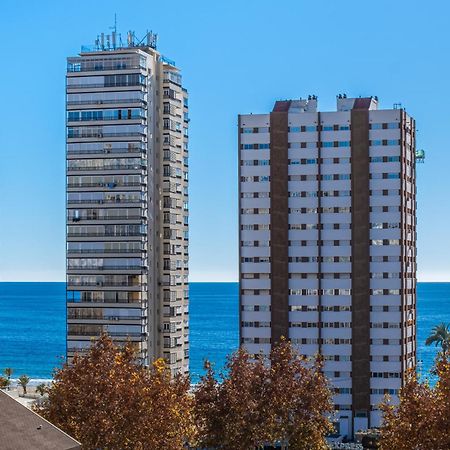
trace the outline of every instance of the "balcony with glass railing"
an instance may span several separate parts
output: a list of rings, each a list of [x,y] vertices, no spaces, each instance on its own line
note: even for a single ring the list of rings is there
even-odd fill
[[[147,284],[142,282],[139,278],[135,278],[132,276],[122,276],[118,275],[114,276],[107,276],[105,279],[105,276],[72,276],[68,276],[67,285],[71,287],[117,287],[146,289]]]
[[[142,138],[146,136],[146,133],[142,131],[118,132],[109,132],[97,131],[89,132],[91,131],[81,132],[71,132],[69,127],[68,139],[85,139],[92,138],[96,139],[109,138],[116,138],[127,137]]]
[[[135,54],[133,55],[127,55],[100,57],[89,57],[85,56],[75,57],[71,57],[67,59],[67,72],[70,73],[87,72],[110,71],[115,71],[139,69],[145,70],[146,66],[145,59],[140,58],[140,55]]]
[[[142,215],[118,214],[110,215],[104,214],[100,215],[90,214],[85,215],[80,215],[76,216],[74,215],[70,215],[66,218],[68,222],[76,223],[86,221],[125,221],[142,222],[146,217]]]
[[[68,248],[67,251],[68,254],[137,254],[142,253],[147,250],[143,248],[105,248],[101,249],[87,248]]]
[[[120,99],[116,99],[103,99],[81,100],[70,100],[66,103],[68,107],[73,106],[105,105],[118,104],[128,104],[132,105],[139,104],[143,106],[147,106],[147,102],[143,99],[136,98]]]
[[[95,198],[85,199],[80,198],[78,199],[68,199],[67,202],[69,204],[105,204],[103,205],[112,204],[133,204],[140,203],[142,204],[146,202],[146,200],[141,198],[119,197],[111,198],[103,198],[99,199]]]
[[[116,170],[120,171],[125,170],[134,170],[139,171],[146,170],[147,164],[145,160],[141,159],[135,162],[120,162],[120,160],[116,159],[109,161],[105,159],[101,160],[68,160],[67,170],[68,172],[95,171],[109,171]]]
[[[120,154],[135,154],[146,153],[146,147],[116,147],[94,148],[90,149],[76,148],[70,148],[70,146],[67,150],[67,155],[93,155],[97,154],[101,155]]]
[[[88,182],[68,183],[67,186],[69,189],[84,188],[92,188],[90,187],[99,188],[105,188],[109,190],[118,187],[141,187],[146,185],[146,183],[142,181],[141,182],[137,181],[138,182],[132,181],[122,181],[102,182]]]

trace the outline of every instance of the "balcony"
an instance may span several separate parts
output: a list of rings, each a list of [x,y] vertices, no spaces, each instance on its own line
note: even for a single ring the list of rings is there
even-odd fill
[[[112,220],[110,221],[121,220],[127,220],[140,221],[146,219],[146,217],[142,215],[123,215],[105,216],[91,215],[93,216],[77,217],[68,217],[67,220],[69,222],[94,221],[92,220],[99,221],[107,221]]]
[[[80,117],[76,118],[72,117],[67,119],[68,124],[69,123],[74,122],[97,122],[101,121],[120,122],[125,122],[136,120],[140,120],[144,121],[148,119],[146,118],[148,117],[141,115],[137,116],[134,116],[122,118],[121,119],[112,117],[100,117],[96,118],[84,119]]]
[[[74,167],[70,167],[70,166],[66,169],[70,172],[75,171],[98,171],[119,170],[146,170],[147,166],[145,164],[139,165],[135,164],[127,165],[119,165],[115,164],[117,165],[100,166]]]
[[[81,133],[83,134],[75,133],[68,133],[68,139],[85,139],[87,138],[92,139],[104,138],[127,137],[141,137],[139,138],[145,137],[146,134],[143,132],[99,132],[95,133]]]
[[[103,182],[98,182],[94,183],[68,183],[67,186],[69,188],[82,188],[101,187],[111,189],[118,187],[137,187],[146,186],[146,182],[113,182],[109,183]]]
[[[108,88],[131,87],[146,87],[146,83],[136,82],[134,83],[119,83],[112,85],[107,84],[103,83],[98,83],[76,84],[71,84],[66,86],[67,90],[78,89],[104,88]]]
[[[112,237],[110,238],[117,237],[143,237],[147,235],[147,233],[143,232],[113,232],[115,233],[109,232],[83,232],[75,233],[77,232],[73,232],[71,233],[67,233],[68,238],[69,237]]]
[[[133,253],[141,253],[146,251],[146,249],[142,248],[138,248],[140,249],[68,249],[67,252],[69,254],[97,254],[120,253],[126,253],[124,254]]]
[[[66,106],[75,106],[92,105],[115,104],[138,104],[147,105],[146,101],[142,99],[110,99],[106,100],[94,100],[72,101],[68,101]]]
[[[144,265],[135,265],[131,266],[123,265],[125,266],[116,265],[114,266],[79,266],[67,267],[67,270],[72,272],[83,271],[116,271],[121,270],[119,271],[134,270],[139,270],[139,271],[148,269],[148,266]]]
[[[80,282],[68,280],[67,285],[70,286],[76,286],[99,287],[126,287],[141,288],[146,289],[147,285],[146,283],[135,282],[121,281],[80,281]]]
[[[68,200],[67,203],[70,204],[118,204],[139,203],[145,203],[146,201],[147,200],[139,199],[94,199],[90,200]]]
[[[87,315],[79,314],[72,312],[69,308],[68,315],[68,319],[73,320],[105,320],[116,321],[139,320],[147,318],[141,315],[131,316],[125,316],[109,315],[111,316]]]
[[[82,149],[72,150],[68,150],[67,153],[69,155],[80,155],[87,154],[85,155],[100,154],[107,154],[105,155],[114,154],[118,154],[122,153],[127,154],[131,153],[132,154],[146,153],[146,148],[134,148],[122,147],[120,148],[108,148],[89,150]]]
[[[106,331],[107,334],[112,337],[122,337],[125,339],[128,337],[142,337],[146,336],[146,333],[142,332],[141,333],[131,332],[122,332],[124,333],[118,332],[110,332]],[[68,330],[67,335],[70,336],[87,336],[98,337],[103,333],[102,329],[95,332]]]

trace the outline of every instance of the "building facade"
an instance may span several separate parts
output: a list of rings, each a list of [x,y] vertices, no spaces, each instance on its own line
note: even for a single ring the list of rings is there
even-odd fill
[[[142,363],[149,365],[155,358],[165,357],[173,373],[188,371],[189,352],[188,321],[188,95],[182,84],[180,70],[156,50],[156,36],[149,32],[144,43],[136,43],[134,33],[129,32],[126,46],[116,43],[118,34],[99,38],[93,48],[83,48],[79,56],[68,58],[66,85],[67,135],[67,354],[69,362],[75,353],[89,348],[91,339],[107,332],[118,344],[131,340]]]
[[[388,392],[395,400],[407,369],[415,367],[416,359],[416,190],[415,167],[415,121],[402,109],[379,110],[377,98],[348,98],[342,95],[337,97],[337,112],[318,112],[316,96],[305,100],[278,101],[270,114],[239,115],[240,301],[240,343],[252,354],[269,353],[272,345],[283,335],[299,346],[300,352],[310,356],[320,353],[324,358],[324,370],[335,391],[334,401],[337,426],[341,434],[350,436],[357,430],[379,425],[381,416],[377,406]]]

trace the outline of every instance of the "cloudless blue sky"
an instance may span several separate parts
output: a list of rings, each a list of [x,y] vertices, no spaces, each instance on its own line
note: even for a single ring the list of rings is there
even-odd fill
[[[317,94],[321,110],[335,110],[335,94],[346,93],[350,96],[378,95],[383,109],[400,102],[417,121],[418,148],[427,149],[427,162],[418,167],[418,212],[419,280],[450,280],[450,146],[449,142],[450,108],[450,3],[444,0],[426,1],[297,0],[159,1],[36,1],[2,0],[0,11],[0,280],[65,280],[65,214],[65,57],[78,54],[81,44],[92,44],[98,34],[113,25],[115,12],[118,16],[118,29],[124,38],[130,29],[143,36],[148,28],[159,34],[159,50],[182,68],[185,85],[190,93],[190,268],[192,281],[237,281],[237,113],[268,112],[276,99],[297,98]]]

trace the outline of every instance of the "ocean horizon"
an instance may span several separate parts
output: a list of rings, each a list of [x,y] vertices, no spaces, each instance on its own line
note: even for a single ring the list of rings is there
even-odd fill
[[[65,307],[65,282],[0,282],[0,373],[6,367],[12,367],[14,371],[13,378],[25,374],[35,380],[49,380],[55,367],[61,367],[65,353],[66,312]],[[226,361],[226,356],[236,350],[239,344],[238,303],[239,284],[234,282],[191,282],[190,287],[190,372],[194,383],[203,373],[203,366],[206,358],[220,370]],[[450,323],[450,283],[440,282],[418,283],[418,301],[417,334],[419,371],[424,375],[431,369],[437,351],[435,347],[425,347],[425,341],[433,326],[442,322]]]

